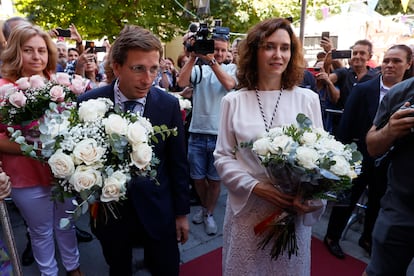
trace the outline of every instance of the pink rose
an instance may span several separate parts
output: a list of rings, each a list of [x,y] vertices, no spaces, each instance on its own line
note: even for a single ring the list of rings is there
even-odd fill
[[[9,95],[16,92],[17,90],[17,88],[12,84],[6,84],[2,86],[0,86],[0,98],[5,98]]]
[[[72,83],[70,87],[71,91],[75,94],[78,95],[82,94],[85,90],[86,89],[86,85],[85,85],[83,77],[82,77],[78,75],[74,75],[73,80],[72,78]]]
[[[65,97],[65,93],[62,86],[56,85],[52,87],[49,93],[50,93],[51,100],[57,102],[61,102],[63,101]]]
[[[32,77],[31,75],[29,82],[30,80],[30,86],[33,88],[40,88],[38,89],[45,87],[45,82],[44,78],[39,75],[33,75]]]
[[[12,94],[9,96],[9,102],[14,106],[18,108],[24,107],[26,105],[26,101],[27,99],[25,95],[21,92],[17,92]]]
[[[70,78],[69,74],[60,72],[58,73],[56,73],[56,82],[61,85],[68,86],[66,87],[70,86],[71,82],[70,83]]]
[[[26,89],[30,88],[30,84],[29,79],[28,77],[21,77],[23,78],[19,78],[16,82],[18,89],[22,90],[26,90]]]

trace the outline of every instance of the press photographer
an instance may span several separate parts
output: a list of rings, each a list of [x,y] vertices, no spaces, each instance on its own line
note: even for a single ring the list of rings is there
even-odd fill
[[[217,226],[213,217],[213,213],[220,193],[220,179],[213,163],[214,159],[213,154],[217,137],[221,98],[236,87],[236,64],[224,64],[229,46],[229,28],[221,27],[220,21],[216,20],[215,27],[211,33],[206,24],[202,24],[198,27],[190,26],[190,31],[195,34],[189,36],[185,41],[185,47],[191,58],[182,68],[178,82],[179,87],[193,86],[193,98],[192,119],[189,129],[190,135],[188,145],[188,154],[190,166],[190,175],[193,180],[198,194],[200,198],[202,207],[192,219],[193,223],[198,224],[204,223],[206,234],[213,235],[217,233]],[[199,59],[202,63],[196,63]]]

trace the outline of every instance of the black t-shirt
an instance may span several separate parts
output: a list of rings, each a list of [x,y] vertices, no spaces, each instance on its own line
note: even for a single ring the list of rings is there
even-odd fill
[[[339,109],[343,109],[350,93],[354,85],[371,79],[377,76],[378,72],[371,68],[367,67],[368,71],[358,82],[357,75],[352,67],[348,68],[344,68],[340,68],[336,69],[333,73],[337,74],[337,81],[334,85],[340,89],[340,97],[336,107]]]

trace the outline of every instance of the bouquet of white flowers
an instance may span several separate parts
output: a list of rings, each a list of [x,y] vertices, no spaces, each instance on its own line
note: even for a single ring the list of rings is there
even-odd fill
[[[158,141],[157,136],[163,139],[170,135],[176,135],[176,129],[169,129],[165,126],[154,126],[145,118],[135,113],[110,112],[114,105],[110,99],[102,98],[89,100],[81,103],[78,109],[74,103],[51,104],[50,109],[46,111],[39,124],[41,146],[41,155],[48,163],[56,180],[54,195],[55,199],[61,199],[65,196],[79,196],[83,200],[80,204],[74,201],[77,208],[72,212],[72,217],[76,219],[87,210],[88,205],[97,201],[109,203],[125,199],[126,185],[133,175],[156,178],[156,166],[159,161],[155,156],[152,149],[152,143]],[[14,132],[13,137],[18,142],[24,143],[18,136],[18,132]],[[63,220],[62,226],[68,225],[69,220]],[[33,152],[28,154],[34,157]]]
[[[188,112],[191,111],[192,107],[191,101],[183,97],[178,93],[174,92],[170,92],[168,93],[176,97],[179,101],[179,105],[181,110],[183,111],[183,110]]]
[[[287,194],[296,195],[300,193],[304,200],[328,198],[328,194],[336,193],[350,188],[353,178],[357,177],[359,167],[362,157],[355,144],[345,145],[335,140],[333,136],[319,128],[313,128],[311,120],[303,114],[297,114],[297,125],[291,125],[273,128],[253,143],[245,143],[241,146],[251,146],[265,168],[269,177],[276,188]],[[263,249],[272,238],[274,242],[271,252],[272,258],[276,258],[287,249],[289,256],[297,253],[294,220],[296,213],[292,210],[279,210],[270,217],[258,224],[255,228],[256,234],[268,233],[259,246]]]

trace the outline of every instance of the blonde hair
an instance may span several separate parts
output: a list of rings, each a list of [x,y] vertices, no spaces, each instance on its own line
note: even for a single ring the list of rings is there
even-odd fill
[[[46,77],[50,77],[50,74],[55,71],[57,63],[57,49],[49,34],[42,30],[40,27],[32,25],[29,23],[23,23],[14,28],[9,38],[6,49],[1,54],[2,65],[1,70],[2,77],[14,81],[23,76],[21,71],[23,66],[22,55],[22,46],[30,39],[35,36],[40,36],[45,41],[48,53],[48,63],[43,73]]]

